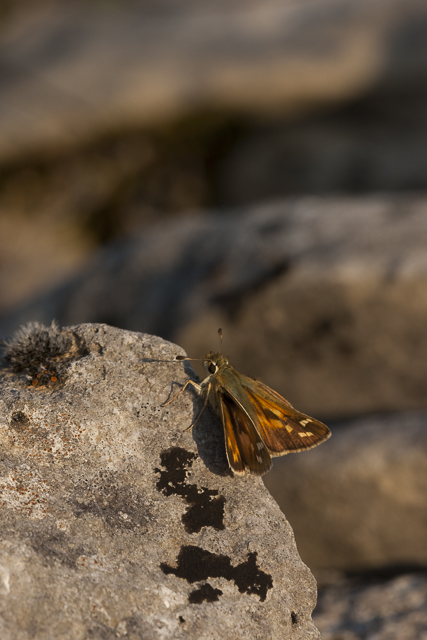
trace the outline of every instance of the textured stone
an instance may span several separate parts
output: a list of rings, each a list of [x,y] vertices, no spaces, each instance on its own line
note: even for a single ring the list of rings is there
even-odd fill
[[[2,70],[0,77],[2,91],[0,139],[0,158],[22,155],[30,150],[68,144],[107,131],[174,118],[181,114],[205,108],[255,113],[301,114],[302,110],[342,101],[361,94],[374,85],[401,78],[420,84],[425,80],[425,5],[417,0],[325,0],[316,3],[267,0],[246,2],[210,1],[202,3],[186,2],[82,3],[37,3],[37,9],[12,16],[0,35]]]
[[[427,200],[423,197],[375,196],[367,198],[299,198],[250,207],[242,214],[227,212],[220,216],[202,216],[155,229],[108,247],[86,270],[54,291],[0,321],[0,335],[7,335],[23,322],[35,320],[48,324],[55,317],[63,326],[86,321],[103,322],[129,329],[153,333],[181,344],[192,357],[201,357],[217,345],[217,328],[224,329],[224,350],[234,366],[246,374],[263,379],[301,411],[323,419],[367,412],[426,407],[427,347],[425,320],[427,313]]]
[[[2,370],[0,397],[0,436],[2,443],[0,462],[0,632],[2,640],[111,638],[126,637],[135,639],[226,638],[320,638],[310,616],[316,597],[315,579],[299,558],[291,528],[258,477],[232,478],[226,465],[222,428],[208,410],[192,432],[184,433],[199,405],[189,392],[167,407],[160,406],[193,371],[171,360],[183,350],[156,337],[124,331],[103,325],[82,325],[65,330],[66,340],[54,325],[47,330],[35,325],[10,342],[5,354],[14,356],[10,367]],[[54,365],[59,374],[51,374]]]
[[[298,456],[288,456],[284,459],[277,459],[272,471],[265,477],[265,484],[288,517],[294,529],[302,558],[313,568],[360,571],[389,567],[427,566],[427,414],[415,412],[362,418],[332,428],[333,436],[327,445]]]
[[[360,580],[343,580],[322,590],[319,595],[319,601],[314,618],[322,634],[323,640],[425,640],[427,636],[427,573],[401,575],[390,579],[372,579],[367,583]]]

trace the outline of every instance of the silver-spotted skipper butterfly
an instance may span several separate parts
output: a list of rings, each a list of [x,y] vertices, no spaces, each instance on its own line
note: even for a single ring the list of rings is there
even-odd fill
[[[272,457],[308,450],[327,440],[332,435],[327,426],[317,420],[297,411],[287,400],[263,383],[240,373],[230,364],[227,357],[219,353],[209,352],[202,361],[208,375],[199,385],[189,379],[179,392],[162,406],[169,404],[191,384],[204,399],[203,407],[196,420],[187,430],[191,429],[200,417],[208,402],[221,419],[224,430],[226,450],[229,465],[235,475],[242,475],[249,473],[260,476],[269,471],[272,465]],[[177,356],[177,360],[196,360],[182,356]],[[220,338],[223,333],[219,330]]]

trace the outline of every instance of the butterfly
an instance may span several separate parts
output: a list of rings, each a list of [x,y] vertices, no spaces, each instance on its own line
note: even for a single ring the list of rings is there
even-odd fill
[[[224,431],[226,452],[229,465],[234,474],[240,476],[248,473],[259,476],[263,475],[269,471],[272,465],[272,457],[308,450],[327,440],[331,434],[329,428],[321,422],[298,411],[284,398],[265,384],[240,373],[230,364],[228,358],[220,352],[209,352],[202,361],[208,376],[199,384],[189,379],[176,395],[161,406],[165,406],[174,400],[191,384],[204,399],[204,404],[196,420],[186,431],[193,428],[209,403],[222,422]],[[177,355],[176,360],[193,360],[195,359]],[[222,339],[222,333],[220,329],[219,334]]]

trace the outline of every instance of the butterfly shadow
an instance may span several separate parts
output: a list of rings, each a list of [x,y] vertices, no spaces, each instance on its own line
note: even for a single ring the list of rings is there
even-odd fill
[[[219,419],[209,406],[207,406],[199,420],[192,430],[193,439],[197,447],[198,453],[202,461],[209,470],[216,475],[229,476],[233,475],[228,464],[226,454],[223,428]],[[200,406],[194,413],[195,420],[200,410]]]
[[[231,476],[233,475],[229,467],[226,454],[223,428],[220,420],[213,410],[207,405],[200,416],[199,415],[203,406],[203,400],[197,393],[190,384],[184,392],[190,394],[193,400],[193,415],[190,424],[195,424],[191,430],[191,434],[197,448],[198,454],[205,465],[213,474],[224,476]],[[198,384],[200,379],[189,362],[184,361],[180,362],[189,378]],[[164,402],[167,403],[178,393],[182,385],[172,381],[168,396]],[[146,363],[160,363],[170,364],[176,362],[167,360],[162,361],[155,358],[142,358],[139,362]]]

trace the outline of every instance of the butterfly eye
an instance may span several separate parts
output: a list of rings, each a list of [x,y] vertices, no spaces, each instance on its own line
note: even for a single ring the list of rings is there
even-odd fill
[[[217,369],[217,366],[213,363],[211,362],[208,367],[208,372],[212,374],[216,373]]]

